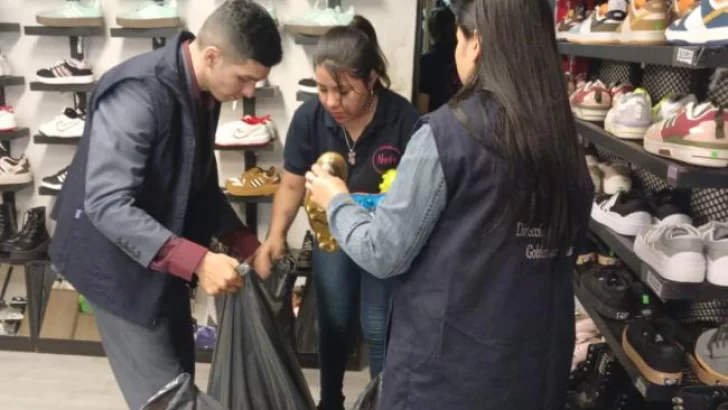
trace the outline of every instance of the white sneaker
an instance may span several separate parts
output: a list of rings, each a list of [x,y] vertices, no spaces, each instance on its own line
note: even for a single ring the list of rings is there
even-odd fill
[[[271,122],[269,117],[257,117],[247,116],[238,120],[229,122],[219,127],[216,134],[216,145],[224,147],[232,147],[236,146],[245,147],[249,147],[264,146],[270,143],[274,135],[271,131],[271,125],[267,125]]]
[[[66,108],[63,113],[57,116],[52,120],[40,125],[38,130],[39,134],[49,137],[71,138],[78,137],[82,137],[85,125],[85,120],[82,113],[72,108]]]
[[[620,235],[629,236],[635,236],[639,233],[648,230],[652,225],[652,216],[649,208],[643,198],[633,192],[621,192],[611,196],[605,195],[601,195],[596,198],[591,211],[591,216],[593,220],[611,229]]]
[[[0,132],[7,132],[15,130],[17,126],[16,118],[12,107],[8,106],[0,106]]]
[[[685,95],[677,94],[665,96],[653,109],[653,122],[656,123],[679,114],[691,101],[696,106],[698,103],[696,96],[692,94]]]
[[[728,223],[712,221],[704,225],[699,228],[705,245],[707,267],[706,265],[706,277],[707,281],[719,286],[728,286]]]
[[[621,139],[642,139],[647,130],[652,125],[652,104],[650,96],[641,88],[623,95],[607,114],[604,125],[606,131],[610,132]]]
[[[704,281],[706,276],[706,259],[704,255],[704,244],[699,230],[691,225],[685,224],[678,225],[658,225],[636,237],[634,244],[634,251],[636,255],[655,270],[659,275],[668,280],[686,283],[699,283]]]
[[[30,169],[30,165],[27,157],[23,156],[20,158],[4,157],[0,158],[0,185],[12,185],[29,183],[33,181],[33,176]]]

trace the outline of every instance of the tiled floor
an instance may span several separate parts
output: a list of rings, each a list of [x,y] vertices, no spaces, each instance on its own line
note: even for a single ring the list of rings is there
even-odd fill
[[[0,409],[9,410],[127,410],[105,359],[86,357],[7,352],[0,352]],[[368,381],[368,371],[346,373],[345,394],[347,398],[347,407],[351,406]],[[318,396],[318,370],[303,370],[316,400]],[[210,365],[202,364],[198,366],[197,383],[204,391],[210,370]]]

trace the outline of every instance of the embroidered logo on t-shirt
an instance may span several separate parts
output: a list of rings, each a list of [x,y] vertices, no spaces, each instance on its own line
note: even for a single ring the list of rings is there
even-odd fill
[[[381,175],[389,169],[396,168],[401,158],[401,151],[397,147],[390,145],[382,145],[374,153],[372,157],[372,165],[376,172]]]

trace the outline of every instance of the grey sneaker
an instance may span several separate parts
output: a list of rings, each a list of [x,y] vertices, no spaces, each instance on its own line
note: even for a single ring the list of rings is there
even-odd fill
[[[634,253],[654,269],[656,273],[668,280],[689,283],[699,283],[705,281],[706,271],[706,259],[704,255],[704,244],[699,230],[691,225],[685,224],[677,225],[658,225],[645,232],[638,234],[634,243]]]
[[[712,221],[700,227],[699,229],[705,245],[707,265],[706,272],[706,277],[707,281],[719,286],[728,286],[728,223]]]
[[[605,130],[622,139],[638,140],[643,138],[647,130],[652,123],[652,105],[650,96],[642,89],[638,89],[633,92],[628,93],[622,96],[614,107],[610,109],[605,120]]]
[[[719,328],[710,329],[704,332],[700,335],[695,343],[695,357],[701,367],[713,381],[718,382],[715,384],[723,384],[728,382],[728,327],[724,325]]]

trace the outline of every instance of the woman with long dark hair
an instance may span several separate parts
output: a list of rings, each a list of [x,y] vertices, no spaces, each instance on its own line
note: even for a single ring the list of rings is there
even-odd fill
[[[368,20],[356,15],[349,27],[334,27],[320,39],[314,54],[315,81],[318,87],[318,97],[305,102],[294,113],[285,142],[284,169],[281,185],[274,199],[269,236],[257,252],[254,262],[257,271],[267,275],[271,262],[283,255],[288,230],[299,209],[305,194],[305,174],[323,153],[335,151],[345,158],[348,169],[348,189],[360,193],[378,193],[383,174],[397,166],[419,116],[414,106],[401,96],[389,90],[386,61],[377,42],[375,30]],[[321,384],[321,410],[344,410],[343,381],[347,360],[360,324],[364,338],[369,346],[370,375],[375,376],[384,368],[385,342],[391,308],[391,281],[379,279],[363,270],[342,251],[332,252],[322,251],[316,243],[313,254],[313,269],[317,306],[317,327]]]
[[[314,201],[327,209],[328,223],[338,243],[356,263],[378,278],[395,278],[392,324],[384,373],[380,410],[448,410],[562,410],[564,406],[574,340],[572,271],[576,256],[573,248],[587,227],[593,189],[569,108],[555,40],[552,13],[546,1],[518,0],[451,0],[458,27],[455,59],[464,88],[450,103],[430,114],[413,136],[399,166],[396,179],[373,215],[354,202],[341,180],[327,174],[316,166],[305,176]]]

